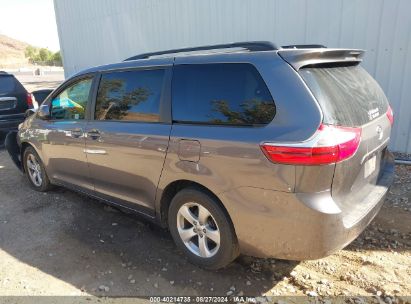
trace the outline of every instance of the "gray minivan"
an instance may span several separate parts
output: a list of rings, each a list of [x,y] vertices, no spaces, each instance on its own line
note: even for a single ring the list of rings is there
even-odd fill
[[[26,175],[31,186],[37,191],[48,191],[51,185],[60,185],[137,212],[169,228],[175,242],[193,263],[209,269],[222,268],[242,253],[254,256],[298,260],[320,258],[344,247],[357,237],[376,215],[393,180],[394,161],[387,148],[393,121],[393,113],[382,90],[377,83],[360,65],[364,51],[345,49],[333,49],[315,45],[278,47],[268,42],[247,42],[151,53],[132,57],[120,63],[96,67],[81,72],[67,80],[46,99],[37,112],[20,125],[18,133],[8,133],[6,146],[15,163]]]

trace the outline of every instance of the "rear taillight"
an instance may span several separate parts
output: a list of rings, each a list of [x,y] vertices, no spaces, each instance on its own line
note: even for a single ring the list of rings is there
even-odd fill
[[[26,98],[26,102],[28,107],[31,108],[33,107],[33,99],[34,99],[32,94],[31,93],[27,93]]]
[[[394,123],[394,114],[392,109],[390,105],[389,104],[386,114],[392,126]]]
[[[305,142],[293,144],[287,144],[265,143],[261,145],[262,150],[268,159],[275,163],[301,165],[319,165],[335,163],[345,160],[354,155],[358,148],[361,137],[361,128],[354,128],[326,125],[322,124],[312,138]]]

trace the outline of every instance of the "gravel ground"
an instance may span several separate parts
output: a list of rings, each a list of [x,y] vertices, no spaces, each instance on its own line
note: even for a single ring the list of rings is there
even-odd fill
[[[45,195],[31,190],[23,176],[19,174],[4,150],[0,148],[0,296],[11,295],[28,295],[141,296],[176,295],[222,295],[279,296],[318,295],[377,296],[385,303],[411,303],[411,298],[403,298],[411,295],[411,166],[397,166],[395,182],[380,213],[362,235],[346,248],[326,258],[313,261],[298,262],[269,259],[265,260],[242,256],[225,269],[213,272],[200,269],[188,263],[182,254],[176,249],[168,232],[146,222],[134,215],[124,214],[95,200],[59,187]],[[54,80],[45,83],[35,84],[36,87],[51,87]]]
[[[55,72],[55,73],[48,75],[37,76],[21,74],[15,74],[16,78],[20,81],[29,92],[39,89],[53,89],[57,87],[64,79],[64,72]]]
[[[404,153],[394,152],[395,159],[402,160],[411,161],[411,154]]]
[[[265,260],[242,256],[226,269],[214,272],[202,270],[188,263],[182,254],[176,249],[168,232],[146,222],[134,215],[128,215],[94,200],[61,188],[45,194],[35,192],[30,189],[25,179],[14,167],[6,152],[1,150],[0,158],[0,295],[83,295],[138,296],[161,295],[290,295],[364,295],[403,296],[411,294],[411,166],[398,166],[396,170],[396,181],[382,210],[370,226],[358,239],[345,249],[323,259],[313,261],[297,262],[269,259]]]

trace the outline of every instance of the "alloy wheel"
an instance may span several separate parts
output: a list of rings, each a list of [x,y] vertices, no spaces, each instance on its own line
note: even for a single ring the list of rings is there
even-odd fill
[[[43,181],[42,170],[40,165],[36,158],[33,154],[29,154],[26,163],[28,172],[30,179],[33,183],[35,186],[39,187],[41,186]]]
[[[197,203],[189,202],[181,206],[177,214],[177,227],[180,238],[188,249],[197,256],[204,258],[209,258],[214,256],[218,251],[220,247],[220,231],[215,220],[209,210]]]

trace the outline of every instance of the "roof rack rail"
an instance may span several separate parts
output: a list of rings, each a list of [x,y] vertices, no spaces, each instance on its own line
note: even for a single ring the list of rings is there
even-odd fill
[[[294,45],[289,45],[281,46],[281,48],[286,49],[297,49],[314,48],[327,48],[326,46],[318,44],[298,44]]]
[[[274,44],[268,41],[252,41],[248,42],[240,42],[225,44],[221,44],[204,46],[184,48],[162,51],[146,53],[138,55],[126,59],[123,61],[137,60],[142,59],[146,59],[153,56],[157,56],[169,54],[188,52],[192,52],[206,50],[224,49],[235,48],[243,48],[248,50],[257,52],[260,51],[271,51],[279,49]]]

